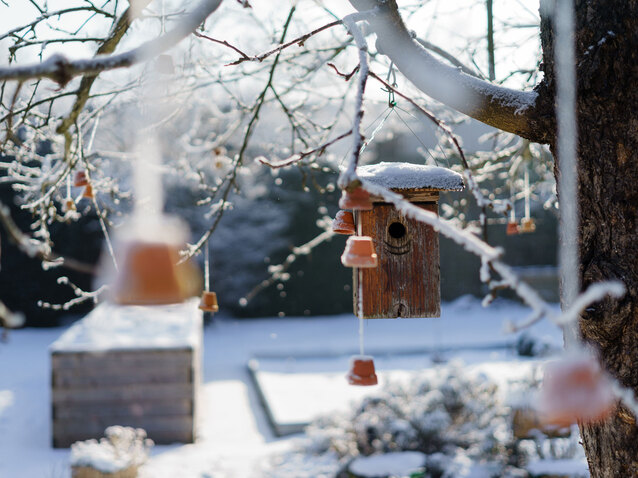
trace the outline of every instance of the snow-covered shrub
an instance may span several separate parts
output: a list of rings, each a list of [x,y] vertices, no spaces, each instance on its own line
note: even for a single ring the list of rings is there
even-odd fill
[[[412,450],[427,453],[426,469],[428,477],[437,478],[468,476],[480,469],[479,476],[519,477],[526,476],[525,466],[549,460],[580,459],[583,455],[576,430],[569,438],[549,438],[540,433],[532,440],[518,440],[513,436],[510,397],[505,404],[503,395],[511,395],[509,388],[507,394],[498,393],[497,385],[482,375],[471,372],[458,363],[416,374],[403,382],[387,384],[377,395],[366,398],[352,408],[349,412],[320,418],[307,427],[300,454],[310,460],[326,460],[335,468],[339,462],[343,467],[356,456]],[[538,379],[532,374],[511,384],[520,394],[525,387],[528,394]],[[291,458],[282,458],[285,463]]]
[[[440,457],[439,462],[446,461],[460,451],[472,461],[494,461],[506,463],[513,446],[513,440],[509,423],[509,409],[501,404],[496,393],[496,385],[481,376],[473,376],[467,373],[458,364],[437,369],[434,373],[424,373],[407,382],[387,385],[378,396],[365,399],[348,414],[321,418],[307,428],[307,434],[310,439],[309,452],[318,453],[330,450],[336,452],[341,458],[397,451],[413,450]]]
[[[105,473],[114,473],[140,466],[147,460],[149,452],[153,444],[152,440],[146,438],[146,432],[141,429],[135,429],[130,427],[112,426],[105,429],[105,437],[98,441],[94,439],[73,443],[71,447],[71,467],[87,467]]]
[[[406,451],[419,451],[426,454],[426,477],[431,478],[488,477],[527,478],[531,469],[541,469],[552,464],[564,464],[568,476],[581,477],[580,472],[587,467],[577,428],[573,426],[571,436],[564,438],[550,438],[539,431],[528,439],[515,439],[512,427],[512,413],[515,408],[530,404],[531,391],[538,388],[539,377],[535,366],[523,376],[507,381],[506,388],[499,389],[493,381],[459,363],[454,363],[410,375],[408,379],[386,385],[375,396],[370,396],[355,404],[349,412],[321,417],[308,426],[305,434],[290,451],[273,457],[262,471],[264,477],[275,478],[306,476],[346,478],[348,464],[357,456]]]

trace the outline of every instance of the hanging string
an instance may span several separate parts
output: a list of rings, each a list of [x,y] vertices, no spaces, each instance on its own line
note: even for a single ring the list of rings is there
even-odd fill
[[[360,317],[359,318],[359,353],[362,357],[364,354],[364,319]]]
[[[531,192],[530,194],[529,175],[528,167],[526,164],[524,173],[525,195],[525,217],[526,219],[530,219],[530,200]]]
[[[434,161],[437,166],[440,166],[436,158],[430,151],[430,150],[423,142],[420,138],[404,119],[397,110],[399,110],[405,113],[410,114],[410,113],[397,106],[392,110],[399,118],[408,129],[414,136],[424,149],[430,156]],[[446,160],[447,162],[447,156],[445,156]],[[448,167],[450,166],[448,160]]]
[[[66,180],[66,198],[68,199],[72,199],[71,192],[71,174],[68,174]]]
[[[209,249],[209,245],[207,240],[204,245],[204,263],[205,285],[205,291],[208,292],[210,291],[210,272]]]
[[[368,144],[372,142],[376,134],[381,128],[389,116],[393,109],[385,109],[371,122],[365,130],[367,132],[372,126],[375,123],[383,116],[385,115],[378,126],[374,130],[368,140],[363,142],[360,150],[360,154],[364,151]],[[340,162],[340,166],[341,166],[350,153],[351,149],[350,148],[342,158]]]
[[[516,222],[515,204],[514,187],[514,181],[512,180],[509,185],[510,191],[510,198],[512,205],[510,213],[510,218],[511,222]]]

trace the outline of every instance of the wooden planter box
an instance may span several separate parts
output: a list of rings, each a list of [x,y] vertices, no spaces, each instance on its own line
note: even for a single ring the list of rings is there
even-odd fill
[[[73,326],[51,346],[52,430],[53,447],[68,447],[76,441],[101,437],[108,426],[117,425],[143,428],[155,443],[191,442],[195,441],[195,423],[198,392],[201,380],[201,347],[202,319],[196,302],[166,306],[118,306],[111,304],[103,304]]]

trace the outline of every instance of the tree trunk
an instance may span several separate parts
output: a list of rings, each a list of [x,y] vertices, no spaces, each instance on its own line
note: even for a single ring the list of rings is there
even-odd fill
[[[583,339],[599,351],[602,364],[622,384],[637,392],[638,386],[638,209],[638,0],[575,0],[577,77],[578,81],[579,174],[580,240],[580,270],[583,288],[602,280],[619,280],[625,284],[628,293],[620,300],[607,299],[592,306],[581,316],[580,329]],[[581,431],[592,477],[621,477],[638,476],[638,430],[634,415],[620,405],[613,416],[603,423],[582,425]],[[550,92],[554,92],[553,37],[550,20],[543,17],[541,27],[544,59],[545,85]],[[540,5],[551,4],[550,0],[542,0]]]

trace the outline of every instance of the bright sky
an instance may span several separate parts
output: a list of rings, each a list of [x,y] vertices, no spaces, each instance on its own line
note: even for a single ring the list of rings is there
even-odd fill
[[[398,3],[405,8],[405,18],[408,24],[419,36],[453,53],[470,66],[473,57],[482,70],[486,70],[486,49],[485,45],[486,15],[484,0],[403,0]],[[513,69],[535,69],[539,49],[538,34],[534,25],[538,25],[538,0],[494,0],[494,7],[497,54],[497,80]],[[289,4],[298,3],[297,18],[302,18],[309,29],[319,26],[331,19],[330,15],[343,16],[354,11],[347,1],[340,0],[291,1],[287,2],[275,2],[253,1],[253,15],[267,26],[271,23],[277,30],[281,25],[283,16],[287,14]],[[234,1],[227,0],[222,7],[207,24],[215,26],[215,31],[232,40],[252,45],[265,45],[252,53],[267,49],[259,27],[251,31],[252,23]],[[0,5],[0,31],[5,31],[30,22],[39,15],[32,3],[24,0],[5,0],[9,7]],[[68,44],[48,44],[44,57],[61,51],[74,59],[92,55],[95,48],[94,43],[77,43]],[[156,13],[179,10],[194,3],[174,0],[154,0],[149,7]],[[64,25],[52,18],[50,25],[71,32],[77,30],[86,18],[84,14],[65,15]],[[75,37],[103,36],[109,22],[92,22]],[[85,4],[78,0],[47,0],[51,11]],[[41,46],[34,46],[20,51],[19,61],[37,61]],[[51,28],[41,27],[37,31],[41,39],[60,37],[69,35]],[[144,24],[144,35],[150,37],[159,33],[160,25],[158,21]],[[0,56],[0,63],[7,63],[7,54]],[[469,49],[467,39],[474,40]],[[121,2],[121,10],[127,6],[125,2]],[[524,25],[520,28],[509,28],[514,25]],[[256,42],[250,41],[253,36]]]

